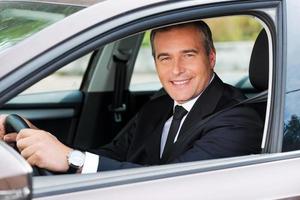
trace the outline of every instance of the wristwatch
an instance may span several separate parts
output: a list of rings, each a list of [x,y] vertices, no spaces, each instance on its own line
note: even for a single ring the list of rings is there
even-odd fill
[[[78,170],[79,169],[84,165],[85,159],[85,153],[82,152],[78,150],[73,150],[68,154],[67,159],[69,166],[69,171],[68,169],[67,173],[76,173]]]

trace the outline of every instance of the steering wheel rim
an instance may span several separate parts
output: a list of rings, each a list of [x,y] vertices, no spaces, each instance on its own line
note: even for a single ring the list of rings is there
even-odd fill
[[[5,120],[4,125],[6,133],[14,132],[18,133],[22,130],[20,129],[30,128],[23,118],[16,114],[11,114],[7,116]],[[46,176],[53,175],[55,174],[45,169],[37,167],[38,166],[32,166],[33,170],[33,175],[36,176]],[[19,152],[17,148],[15,150]]]

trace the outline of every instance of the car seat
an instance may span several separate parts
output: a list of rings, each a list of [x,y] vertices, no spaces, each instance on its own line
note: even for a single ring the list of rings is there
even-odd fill
[[[267,96],[268,85],[269,75],[269,52],[268,37],[266,32],[265,29],[262,29],[257,38],[253,47],[249,66],[249,78],[252,85],[258,92],[259,96],[261,93],[261,95],[266,98],[259,98],[263,100],[261,100],[251,104],[251,108],[252,106],[259,114],[264,121],[266,112]]]

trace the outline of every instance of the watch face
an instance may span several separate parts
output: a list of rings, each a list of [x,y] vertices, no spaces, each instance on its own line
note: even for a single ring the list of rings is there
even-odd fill
[[[83,166],[85,158],[85,154],[77,150],[73,150],[75,151],[70,152],[68,159],[69,165],[74,166],[72,167],[76,167],[78,168]]]

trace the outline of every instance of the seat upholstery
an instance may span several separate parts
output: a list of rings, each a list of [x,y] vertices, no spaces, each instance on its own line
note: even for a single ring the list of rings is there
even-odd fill
[[[254,88],[258,90],[259,91],[263,91],[268,89],[268,84],[269,64],[269,55],[268,38],[265,29],[262,29],[257,38],[254,45],[251,56],[250,60],[249,69],[249,77],[250,81]]]
[[[251,56],[250,60],[249,69],[249,77],[250,81],[253,86],[258,92],[262,92],[268,89],[269,67],[269,50],[268,39],[266,31],[262,29],[257,38],[254,45]],[[267,101],[263,101],[261,102],[252,103],[251,107],[252,107],[258,112],[262,119],[263,120],[265,120]]]

